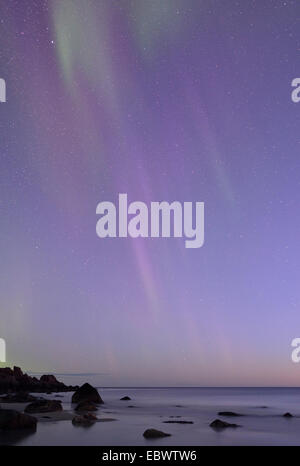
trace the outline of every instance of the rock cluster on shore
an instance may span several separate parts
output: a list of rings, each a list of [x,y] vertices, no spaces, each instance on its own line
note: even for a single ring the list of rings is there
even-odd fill
[[[4,368],[0,368],[0,393],[17,392],[38,392],[42,393],[49,392],[58,392],[75,391],[79,386],[67,386],[63,383],[58,381],[54,375],[42,375],[39,380],[37,377],[32,377],[23,372],[20,368],[16,366],[12,369],[8,367]]]
[[[96,416],[88,411],[96,411],[98,405],[104,403],[97,389],[86,383],[80,387],[76,386],[67,386],[63,383],[58,381],[54,375],[43,375],[38,379],[23,373],[19,367],[12,368],[0,368],[0,394],[6,394],[0,397],[1,404],[11,403],[14,404],[27,404],[27,406],[21,408],[24,412],[14,409],[4,409],[0,405],[0,431],[32,429],[36,429],[38,418],[29,414],[57,413],[63,411],[61,400],[51,400],[35,396],[28,392],[43,393],[74,391],[72,398],[72,403],[77,403],[76,411],[83,411],[82,415],[76,415],[71,422],[75,425],[89,426],[98,420]]]

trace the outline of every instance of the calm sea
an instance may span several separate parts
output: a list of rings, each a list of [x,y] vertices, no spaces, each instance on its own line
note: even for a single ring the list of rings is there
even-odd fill
[[[116,419],[110,422],[98,422],[88,428],[72,426],[71,421],[39,422],[36,433],[12,437],[2,434],[0,444],[14,443],[20,445],[179,445],[300,445],[300,388],[106,388],[98,389],[105,403],[98,409],[98,419]],[[218,417],[226,421],[238,423],[242,427],[215,432],[208,424]],[[142,435],[146,428],[155,428],[170,433],[171,437],[150,441],[145,440]],[[245,416],[237,418],[223,418],[216,413],[223,410],[237,412]],[[71,393],[63,394],[63,409],[72,412]],[[193,424],[177,424],[163,423],[169,420],[180,420],[193,421]],[[285,412],[290,412],[294,417],[289,419],[282,417]],[[120,398],[127,394],[132,401],[121,401]],[[47,394],[48,398],[54,397]]]

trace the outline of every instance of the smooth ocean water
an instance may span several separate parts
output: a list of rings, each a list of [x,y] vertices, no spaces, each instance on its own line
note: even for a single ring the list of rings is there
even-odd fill
[[[105,404],[100,407],[97,414],[99,418],[114,418],[116,421],[95,423],[90,427],[74,427],[70,421],[39,422],[36,433],[12,437],[1,433],[0,444],[39,445],[163,445],[300,445],[300,388],[122,388],[104,388],[99,390]],[[235,429],[227,429],[215,432],[208,424],[218,417],[217,412],[225,410],[235,411],[246,416],[235,418],[222,418],[224,421],[239,423],[242,427]],[[170,433],[171,437],[149,441],[144,439],[142,435],[146,428],[155,428]],[[71,400],[71,393],[62,394],[63,406],[65,410],[72,411]],[[194,421],[194,424],[166,424],[162,422],[171,419]],[[281,417],[287,411],[292,413],[295,417],[288,419]],[[119,401],[125,395],[131,396],[131,401]],[[170,418],[170,416],[181,416],[178,418]],[[55,398],[47,394],[46,398]]]

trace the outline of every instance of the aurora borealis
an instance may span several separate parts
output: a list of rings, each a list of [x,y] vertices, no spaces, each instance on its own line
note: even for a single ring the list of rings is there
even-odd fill
[[[299,385],[300,366],[291,361],[291,340],[300,336],[299,240],[300,234],[299,204],[300,200],[299,105],[291,101],[291,81],[299,76],[299,1],[263,0],[83,0],[5,0],[0,3],[0,77],[6,79],[7,103],[1,103],[0,228],[0,336],[7,341],[7,363],[22,366],[25,370],[54,372],[99,373],[98,381],[100,385],[222,386]],[[101,201],[117,202],[119,192],[146,203],[154,201],[205,201],[205,245],[198,249],[186,249],[181,238],[124,238],[100,240],[96,235],[96,205]]]

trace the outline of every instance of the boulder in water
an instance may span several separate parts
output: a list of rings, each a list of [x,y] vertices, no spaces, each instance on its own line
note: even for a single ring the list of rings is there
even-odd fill
[[[211,427],[218,430],[220,429],[229,428],[235,428],[239,427],[239,425],[232,423],[228,423],[224,421],[217,419],[210,424],[210,428]]]
[[[83,401],[87,401],[97,403],[95,404],[100,404],[104,403],[96,388],[92,387],[89,383],[85,383],[80,387],[75,392],[72,397],[72,403],[79,403]]]
[[[53,412],[62,411],[62,408],[61,401],[57,400],[44,400],[46,399],[42,400],[35,401],[29,404],[25,409],[25,413],[42,413]]]
[[[151,428],[149,429],[147,429],[143,434],[144,437],[148,439],[160,438],[167,437],[171,436],[171,434],[167,433]]]

